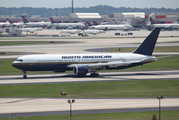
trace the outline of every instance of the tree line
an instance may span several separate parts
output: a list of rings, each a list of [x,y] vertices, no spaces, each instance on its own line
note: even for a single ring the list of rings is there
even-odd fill
[[[70,14],[72,11],[71,7],[65,8],[53,8],[55,9],[42,7],[37,8],[29,7],[19,7],[21,8],[13,7],[8,7],[10,8],[4,7],[0,7],[0,15],[14,15],[16,17],[21,17],[19,16],[24,15],[28,17],[31,17],[31,15],[40,15],[40,17],[60,16],[69,16],[69,12]],[[111,6],[105,5],[100,5],[98,6],[93,6],[88,8],[84,7],[80,8],[74,8],[74,12],[79,13],[99,13],[101,15],[108,15],[112,13],[132,12],[143,12],[147,13],[156,12],[179,12],[179,8],[174,9],[168,8],[163,8],[165,7],[159,8],[152,8],[154,7],[148,8],[136,8],[122,7],[116,8]]]

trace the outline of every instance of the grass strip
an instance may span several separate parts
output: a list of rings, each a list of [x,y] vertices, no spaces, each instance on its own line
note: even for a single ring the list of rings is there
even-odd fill
[[[152,120],[153,113],[154,115],[155,113],[158,120],[159,118],[158,111],[150,111],[148,112],[134,112],[116,113],[110,113],[92,114],[73,114],[72,117],[73,120]],[[56,115],[52,116],[41,116],[23,117],[19,117],[13,119],[24,120],[68,120],[70,119],[70,115]],[[178,120],[179,118],[179,111],[161,111],[161,120]],[[7,118],[0,118],[0,120],[7,120]]]
[[[5,85],[0,87],[0,97],[55,97],[86,98],[125,98],[146,97],[155,97],[159,95],[162,95],[166,97],[179,97],[179,92],[178,94],[179,88],[179,79],[175,80],[147,80],[143,79],[145,80],[133,81],[121,81],[101,82],[77,83],[72,83],[52,84],[48,84],[28,85]],[[67,96],[61,96],[60,92],[67,92]],[[84,78],[80,78],[78,79],[82,79]]]
[[[12,45],[16,45],[29,44],[53,44],[49,42],[51,41],[0,41],[0,46]],[[68,42],[64,42],[58,41],[55,43],[59,44],[66,43]]]

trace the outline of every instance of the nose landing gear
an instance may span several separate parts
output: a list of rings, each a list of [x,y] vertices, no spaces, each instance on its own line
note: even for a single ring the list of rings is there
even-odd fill
[[[26,76],[27,71],[23,71],[23,78],[27,78],[27,74]]]

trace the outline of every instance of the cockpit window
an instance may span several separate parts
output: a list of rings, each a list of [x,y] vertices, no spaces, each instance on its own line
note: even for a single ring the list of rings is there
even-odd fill
[[[24,60],[20,59],[15,60],[17,61],[24,62],[22,61]]]

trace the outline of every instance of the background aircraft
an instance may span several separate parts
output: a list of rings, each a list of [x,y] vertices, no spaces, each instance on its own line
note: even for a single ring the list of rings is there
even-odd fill
[[[22,22],[15,23],[13,22],[9,19],[6,19],[10,22],[10,26],[23,27],[27,26]]]
[[[20,28],[18,29],[23,31],[21,32],[28,32],[33,33],[37,31],[42,31],[42,28]]]
[[[71,30],[67,29],[65,30],[58,31],[62,34],[62,33],[66,33],[73,34],[81,32],[81,30],[73,29]]]
[[[92,26],[88,28],[98,29],[96,30],[102,30],[106,28],[110,30],[124,30],[128,28],[123,25],[98,25],[96,26]]]
[[[41,27],[45,25],[46,26],[51,26],[51,22],[43,22],[45,21],[37,22],[31,22],[27,20],[25,16],[22,16],[22,19],[25,25],[29,27]]]
[[[70,28],[68,27],[75,28],[81,28],[85,27],[85,24],[83,23],[55,23],[54,19],[51,17],[50,18],[52,26],[55,26],[59,28]]]
[[[28,32],[33,33],[37,31],[42,31],[43,29],[44,27],[45,29],[45,24],[44,26],[36,28],[19,28],[16,30],[21,30],[23,32]]]
[[[158,27],[167,28],[171,28],[169,27],[174,28],[179,28],[179,24],[178,23],[164,24],[157,24],[152,17],[151,19],[150,17],[150,21],[147,26],[154,27]]]
[[[90,34],[97,35],[95,34],[105,33],[107,29],[108,28],[104,28],[104,30],[97,30],[87,29],[86,31],[84,27],[83,29],[80,33],[87,35],[85,34]]]
[[[0,22],[0,26],[3,28],[10,25],[10,22],[8,21],[4,22]]]

